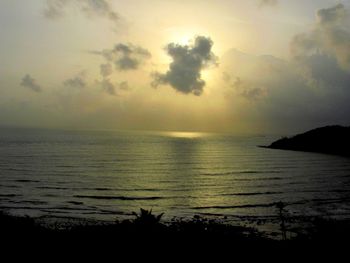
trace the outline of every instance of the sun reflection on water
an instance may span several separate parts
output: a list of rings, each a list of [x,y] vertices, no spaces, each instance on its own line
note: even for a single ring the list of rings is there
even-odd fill
[[[172,131],[170,132],[166,132],[165,135],[169,137],[177,138],[192,139],[196,138],[200,138],[208,136],[208,134],[207,133],[199,132],[190,132],[176,131]]]

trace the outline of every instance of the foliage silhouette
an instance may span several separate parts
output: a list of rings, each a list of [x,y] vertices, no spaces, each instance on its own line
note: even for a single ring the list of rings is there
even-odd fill
[[[152,214],[152,208],[151,210],[147,210],[140,208],[140,214],[135,213],[137,212],[132,212],[133,215],[137,217],[136,218],[134,221],[134,223],[139,224],[150,225],[154,225],[159,224],[161,219],[164,214],[165,213],[162,213],[158,215],[157,216]]]
[[[0,211],[0,232],[3,240],[25,240],[29,241],[39,239],[44,242],[51,241],[67,242],[71,244],[86,243],[94,243],[105,240],[118,240],[121,242],[131,242],[148,243],[152,240],[159,242],[164,241],[179,240],[189,243],[189,242],[206,243],[215,241],[227,244],[243,244],[247,243],[254,244],[297,244],[305,242],[309,242],[316,243],[321,242],[325,243],[329,242],[336,243],[344,242],[349,240],[350,232],[350,220],[335,220],[320,218],[311,219],[304,217],[309,226],[303,229],[296,231],[296,236],[290,236],[287,240],[287,232],[295,231],[287,227],[287,223],[294,219],[287,215],[286,204],[282,202],[276,203],[282,238],[276,239],[269,237],[253,228],[228,224],[216,219],[209,219],[196,215],[191,219],[186,220],[179,218],[175,218],[169,222],[161,223],[162,214],[156,215],[150,210],[140,209],[140,213],[131,213],[135,216],[135,220],[129,220],[117,221],[113,223],[99,222],[94,223],[81,221],[79,224],[66,225],[63,227],[58,224],[53,227],[37,223],[34,219],[27,217],[20,217],[12,216]]]

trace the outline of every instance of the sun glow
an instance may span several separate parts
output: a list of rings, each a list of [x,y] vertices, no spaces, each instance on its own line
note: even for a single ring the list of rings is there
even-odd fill
[[[187,132],[177,131],[174,131],[170,132],[165,132],[166,136],[170,137],[177,138],[191,139],[204,137],[208,135],[207,133],[197,132]]]
[[[193,44],[195,37],[200,35],[203,36],[208,36],[212,35],[206,30],[202,28],[196,27],[184,27],[180,26],[182,27],[170,27],[165,29],[164,31],[164,35],[166,39],[167,43],[175,43],[181,45],[189,45]]]

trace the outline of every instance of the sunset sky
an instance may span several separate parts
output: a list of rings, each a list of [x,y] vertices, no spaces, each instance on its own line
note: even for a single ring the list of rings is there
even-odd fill
[[[106,129],[229,132],[240,134],[269,133],[291,133],[329,124],[349,125],[350,107],[350,1],[315,0],[214,0],[29,0],[0,0],[0,31],[1,35],[0,54],[0,126],[36,127],[74,129]]]

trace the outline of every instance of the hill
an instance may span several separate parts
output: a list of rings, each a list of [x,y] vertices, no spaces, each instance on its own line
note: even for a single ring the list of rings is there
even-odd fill
[[[331,154],[346,156],[350,156],[350,127],[337,126],[328,126],[315,129],[309,131],[289,138],[283,138],[278,140],[274,142],[265,148],[278,149],[300,151],[315,152]]]

